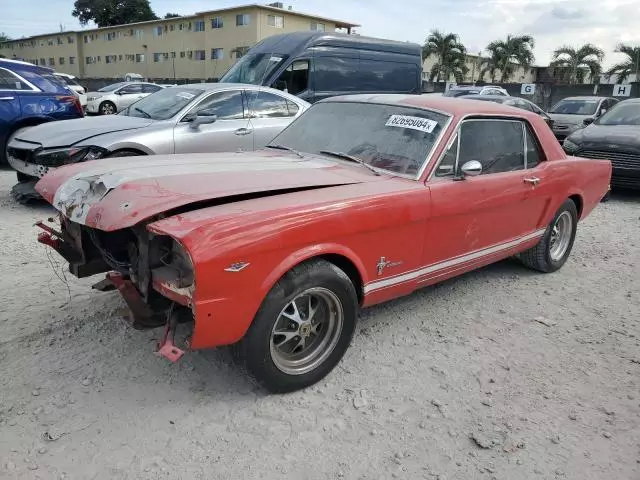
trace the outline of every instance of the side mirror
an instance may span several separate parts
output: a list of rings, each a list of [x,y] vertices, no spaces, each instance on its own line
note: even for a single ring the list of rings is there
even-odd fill
[[[482,172],[482,164],[478,161],[472,160],[463,164],[461,168],[461,172],[463,177],[472,176],[479,176]]]
[[[584,126],[587,126],[593,123],[594,121],[594,119],[592,118],[588,118],[583,121]]]
[[[195,130],[199,128],[200,125],[211,124],[215,123],[217,120],[217,116],[215,115],[208,115],[206,116],[195,116],[195,117],[190,123],[190,128]]]

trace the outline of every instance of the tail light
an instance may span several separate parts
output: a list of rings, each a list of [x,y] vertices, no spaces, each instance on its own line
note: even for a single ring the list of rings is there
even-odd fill
[[[65,96],[57,97],[58,100],[65,102],[71,103],[78,113],[80,113],[83,117],[84,115],[84,111],[81,105],[79,97],[75,95],[71,96]]]

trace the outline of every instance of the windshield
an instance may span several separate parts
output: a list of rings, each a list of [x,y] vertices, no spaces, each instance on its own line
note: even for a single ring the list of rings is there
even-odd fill
[[[322,151],[328,151],[351,155],[374,167],[400,174],[415,176],[420,170],[432,150],[448,119],[446,115],[432,111],[407,107],[377,104],[342,102],[327,102],[314,105],[271,141],[271,145],[286,146],[302,152],[318,154]]]
[[[631,103],[629,104],[619,104],[597,119],[594,123],[600,125],[640,125],[640,103]]]
[[[121,115],[145,118],[155,120],[166,120],[171,118],[201,95],[205,90],[190,88],[167,88],[158,91],[137,101],[120,113]]]
[[[110,92],[115,90],[127,84],[125,83],[127,82],[119,82],[121,83],[117,83],[109,85],[108,85],[98,90],[98,92]]]
[[[598,100],[590,99],[591,100],[569,99],[564,99],[553,106],[549,111],[549,113],[573,115],[593,115],[596,111],[598,104]]]
[[[258,85],[262,84],[272,71],[279,66],[286,56],[273,54],[247,54],[231,67],[229,71],[222,76],[219,82],[232,83],[241,83],[254,84]]]
[[[479,90],[465,90],[451,89],[444,93],[445,98],[446,97],[458,97],[468,95],[481,93],[480,92]]]

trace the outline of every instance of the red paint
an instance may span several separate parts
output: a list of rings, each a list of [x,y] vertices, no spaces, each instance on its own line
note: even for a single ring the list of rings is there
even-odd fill
[[[612,170],[610,162],[567,157],[543,119],[535,114],[493,103],[407,95],[399,103],[441,109],[454,117],[423,176],[417,181],[389,176],[375,176],[360,166],[329,162],[320,168],[282,170],[267,172],[228,172],[205,175],[185,175],[131,182],[109,193],[103,201],[91,208],[88,223],[106,230],[121,229],[159,212],[192,202],[246,192],[264,191],[270,185],[282,188],[340,184],[331,187],[235,202],[194,210],[153,222],[146,227],[150,232],[172,236],[186,248],[195,267],[195,286],[191,300],[196,324],[190,346],[197,349],[233,343],[242,338],[271,287],[291,268],[304,260],[321,255],[338,256],[351,265],[362,283],[363,307],[383,302],[509,256],[535,245],[540,237],[532,237],[546,227],[561,204],[574,194],[583,205],[581,219],[590,213],[607,191]],[[475,177],[456,182],[447,177],[426,180],[460,121],[469,115],[509,117],[528,121],[543,147],[546,160],[532,170]],[[56,171],[42,179],[37,187],[50,197],[65,179],[83,169],[75,165],[65,173]],[[225,271],[232,263],[249,262],[249,266],[238,272]],[[376,268],[381,257],[395,264],[379,273]],[[542,181],[536,187],[524,182],[524,178],[535,174]],[[257,162],[274,155],[270,152],[253,154]],[[119,207],[125,201],[132,202],[133,208],[125,214]],[[160,284],[153,287],[169,296]]]

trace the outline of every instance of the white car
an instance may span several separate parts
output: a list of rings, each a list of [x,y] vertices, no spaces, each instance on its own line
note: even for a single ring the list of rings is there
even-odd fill
[[[102,88],[95,92],[87,92],[87,100],[86,113],[91,114],[110,115],[118,113],[140,99],[145,97],[164,88],[157,84],[135,81],[133,82],[124,82],[112,84]]]
[[[72,75],[60,72],[54,72],[53,76],[60,81],[65,85],[77,95],[80,101],[81,106],[85,108],[87,104],[87,97],[86,93],[85,88],[80,85],[77,81],[76,77]]]

